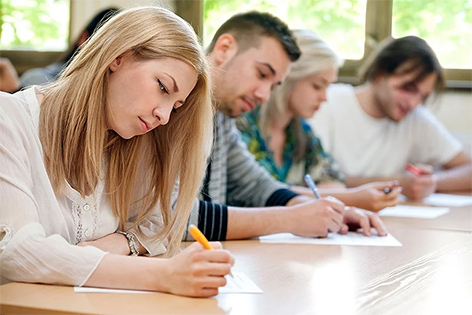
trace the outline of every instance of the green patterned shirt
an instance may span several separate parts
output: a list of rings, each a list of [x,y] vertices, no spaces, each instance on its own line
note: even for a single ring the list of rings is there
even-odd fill
[[[298,162],[294,162],[294,157],[296,141],[296,126],[292,121],[286,130],[286,141],[283,152],[283,165],[280,166],[275,162],[273,152],[269,150],[268,146],[262,136],[258,123],[260,108],[254,110],[239,117],[236,122],[237,127],[241,131],[243,140],[247,145],[249,150],[254,156],[257,161],[270,172],[275,179],[293,185],[302,186],[306,186],[304,179],[304,174],[310,174],[316,183],[339,181],[337,182],[343,182],[344,178],[340,171],[338,166],[330,155],[324,151],[319,138],[315,136],[314,132],[304,119],[300,119],[303,134],[307,137],[307,148],[305,158]]]

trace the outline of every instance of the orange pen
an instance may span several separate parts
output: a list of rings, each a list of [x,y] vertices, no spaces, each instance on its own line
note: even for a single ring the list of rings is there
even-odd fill
[[[207,239],[204,235],[198,228],[198,227],[192,224],[191,224],[188,229],[193,238],[199,243],[206,249],[208,250],[212,250],[213,249],[211,245],[209,243]]]
[[[191,223],[188,230],[194,239],[199,243],[206,249],[208,250],[212,250],[213,249],[211,245],[209,243],[207,239],[204,235],[198,228],[198,227],[192,224]],[[233,278],[235,278],[230,270],[229,276]]]

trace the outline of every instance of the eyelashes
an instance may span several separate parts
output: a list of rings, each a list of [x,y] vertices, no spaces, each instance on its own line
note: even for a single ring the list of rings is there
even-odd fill
[[[162,90],[160,91],[166,94],[169,94],[168,90],[166,88],[158,78],[159,89]]]

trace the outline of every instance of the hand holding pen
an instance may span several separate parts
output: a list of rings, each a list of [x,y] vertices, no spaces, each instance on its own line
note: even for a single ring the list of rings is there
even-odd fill
[[[321,197],[319,193],[318,189],[316,185],[312,179],[312,177],[308,174],[306,174],[304,178],[305,181],[307,185],[312,191],[316,198],[317,199],[321,199]]]
[[[158,275],[161,279],[163,283],[169,283],[164,291],[176,294],[197,297],[208,297],[218,295],[218,288],[225,286],[227,282],[225,276],[229,274],[234,263],[234,258],[227,250],[223,250],[220,242],[208,242],[205,238],[192,244],[176,255],[167,260],[158,261],[156,262],[165,265],[163,272]],[[191,231],[198,228],[195,227],[189,231]],[[212,248],[212,250],[204,249],[206,248]]]
[[[371,236],[371,227],[375,228],[378,232],[378,236],[384,236],[388,233],[385,227],[379,217],[373,213],[365,210],[342,205],[344,211],[340,212],[338,205],[332,204],[338,209],[338,213],[331,212],[335,215],[330,219],[337,222],[338,218],[335,216],[341,214],[341,221],[338,222],[337,230],[335,230],[328,228],[328,232],[337,232],[341,234],[346,234],[351,226],[355,231],[359,228],[363,229],[363,234],[367,236]],[[322,202],[333,202],[331,201],[339,202],[336,198],[323,198],[322,200],[316,185],[309,174],[306,174],[304,178],[309,188],[310,188],[317,199]],[[384,195],[384,193],[374,189],[377,193]],[[395,193],[395,197],[398,193],[397,189]]]
[[[193,238],[205,248],[203,249],[209,250],[213,250],[213,248],[210,244],[207,239],[204,235],[198,228],[198,227],[192,224],[191,224],[188,229]],[[231,272],[231,270],[229,274],[232,278],[233,276]]]
[[[421,200],[431,194],[435,192],[437,185],[437,179],[433,172],[433,167],[429,165],[425,165],[419,164],[415,165],[409,164],[404,168],[407,170],[406,175],[402,178],[401,182],[404,189],[403,192],[404,195],[413,200]]]

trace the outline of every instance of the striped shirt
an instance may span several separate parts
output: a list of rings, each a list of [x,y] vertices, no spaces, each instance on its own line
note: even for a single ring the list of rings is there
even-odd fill
[[[228,213],[227,206],[252,207],[277,206],[284,205],[297,194],[287,189],[287,185],[273,179],[266,169],[260,166],[247,149],[246,144],[242,141],[240,132],[236,128],[234,119],[225,116],[222,112],[217,112],[215,118],[215,137],[209,165],[199,200],[195,200],[188,224],[196,224],[209,240],[226,240]],[[184,240],[193,240],[189,233],[184,233]]]

